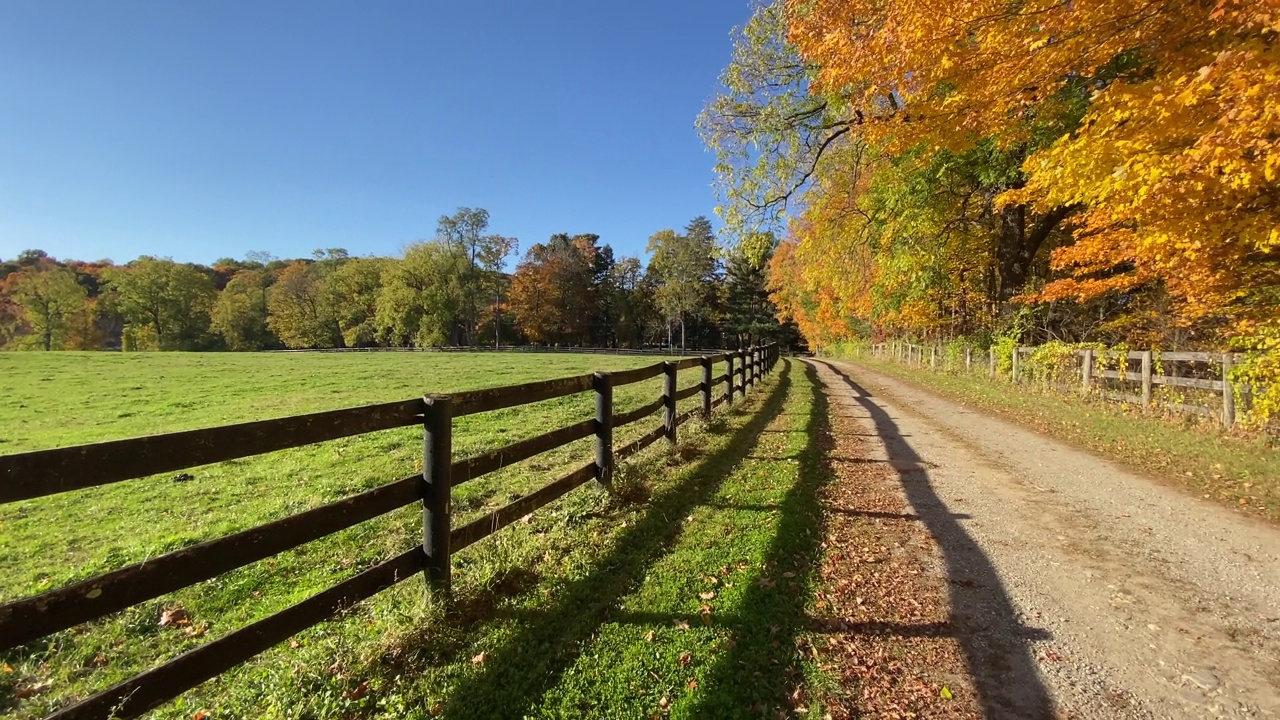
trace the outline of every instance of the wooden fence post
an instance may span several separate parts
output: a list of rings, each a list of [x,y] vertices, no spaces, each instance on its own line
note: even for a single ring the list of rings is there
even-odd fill
[[[595,462],[596,466],[596,479],[599,485],[607,491],[612,490],[611,480],[614,466],[613,449],[613,399],[611,374],[607,372],[595,372],[593,380],[596,404]]]
[[[663,396],[665,409],[664,418],[665,435],[672,446],[676,443],[676,404],[677,382],[677,364],[673,362],[664,362],[664,392]]]
[[[727,369],[726,373],[727,381],[727,404],[732,405],[734,396],[734,372],[735,374],[734,352],[730,352],[726,354],[727,364]]]
[[[1020,348],[1015,345],[1013,349],[1012,364],[1012,368],[1011,373],[1012,377],[1012,381],[1016,383],[1018,380],[1020,361]]]
[[[712,404],[712,363],[710,355],[701,357],[702,377],[702,412],[704,420],[708,420],[711,416]]]
[[[994,346],[989,348],[988,355],[988,374],[989,378],[994,378],[996,373],[996,352]]]
[[[936,346],[930,346],[930,368],[936,370],[937,368],[937,350]]]
[[[1234,389],[1229,379],[1229,373],[1233,365],[1233,358],[1231,353],[1222,353],[1222,382],[1223,426],[1229,430],[1235,423],[1235,402]]]
[[[1082,349],[1082,371],[1081,369],[1083,392],[1087,394],[1090,392],[1092,384],[1093,368],[1094,365],[1093,348]]]
[[[1151,403],[1153,363],[1153,352],[1149,350],[1141,353],[1141,387],[1142,407],[1148,407]]]
[[[749,350],[751,359],[750,366],[750,383],[752,388],[754,389],[759,371],[759,348],[753,347]]]
[[[739,367],[738,371],[740,382],[739,388],[740,394],[745,398],[747,389],[746,378],[747,365],[748,359],[746,349],[739,351]]]
[[[966,347],[965,352],[965,365],[966,373],[972,373],[972,347]]]
[[[425,485],[422,503],[424,528],[423,549],[426,556],[426,579],[429,590],[447,597],[451,590],[451,576],[450,537],[452,441],[452,405],[450,396],[434,395],[424,397],[424,451],[423,474]]]

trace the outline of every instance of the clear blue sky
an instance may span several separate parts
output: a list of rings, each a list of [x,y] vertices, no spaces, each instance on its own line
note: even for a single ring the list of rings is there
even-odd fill
[[[0,4],[0,258],[38,247],[60,258],[129,260],[144,253],[200,263],[262,249],[289,258],[323,247],[345,247],[355,254],[394,254],[407,242],[431,237],[437,217],[464,206],[488,208],[494,232],[517,236],[523,249],[555,232],[595,232],[622,254],[641,254],[648,234],[713,212],[712,156],[704,150],[692,124],[731,55],[730,30],[750,16],[749,0],[664,0],[645,2],[518,0],[327,2],[228,2],[7,0]]]

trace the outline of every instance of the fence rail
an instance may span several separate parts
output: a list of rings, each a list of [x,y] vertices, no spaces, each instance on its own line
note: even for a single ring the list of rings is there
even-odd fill
[[[0,606],[0,651],[5,651],[209,579],[415,503],[423,504],[424,542],[311,597],[48,716],[60,720],[136,717],[370,596],[421,573],[431,591],[448,595],[451,583],[451,555],[594,479],[608,490],[615,464],[663,438],[674,444],[678,426],[742,395],[777,364],[781,349],[776,344],[671,361],[613,373],[606,372],[307,415],[50,450],[0,456],[0,505],[412,424],[423,426],[423,472],[336,502]],[[453,418],[591,391],[596,395],[595,417],[469,458],[454,460],[452,450]],[[463,526],[451,526],[451,487],[593,435],[596,439],[594,459],[545,486]],[[661,376],[665,376],[662,395],[653,402],[619,415],[613,412],[613,388]],[[621,448],[613,448],[613,430],[661,411],[662,424]],[[679,370],[701,368],[700,382],[678,389]],[[701,407],[677,414],[677,401],[701,394]],[[712,377],[713,364],[727,361],[728,372]]]
[[[1107,399],[1150,407],[1154,405],[1153,388],[1157,386],[1192,388],[1220,394],[1221,402],[1216,407],[1179,401],[1159,402],[1161,406],[1174,411],[1202,415],[1219,414],[1224,427],[1231,428],[1236,422],[1236,395],[1241,388],[1234,387],[1228,373],[1242,354],[1202,352],[1144,350],[1120,351],[1086,349],[1074,350],[1072,372],[1076,373],[1081,390]],[[948,369],[946,355],[940,347],[899,342],[890,342],[871,345],[871,355],[935,369]],[[1025,363],[1037,347],[1017,347],[1012,354],[1008,378],[1016,383],[1026,380]],[[997,377],[997,358],[995,348],[986,350],[987,376]],[[972,372],[975,360],[973,349],[966,349],[963,369]],[[1104,385],[1107,380],[1113,381],[1121,387]],[[1136,361],[1139,369],[1131,371],[1130,364]],[[1117,369],[1106,369],[1107,362],[1115,364]]]

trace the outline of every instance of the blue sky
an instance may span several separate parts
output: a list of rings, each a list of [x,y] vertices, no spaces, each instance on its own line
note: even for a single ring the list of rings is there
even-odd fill
[[[406,243],[432,236],[437,218],[462,206],[488,208],[493,232],[517,236],[523,249],[555,232],[595,232],[622,254],[640,254],[650,233],[714,211],[713,156],[705,151],[692,124],[731,55],[730,30],[750,16],[749,0],[533,1],[224,2],[7,0],[0,4],[0,258],[38,247],[60,258],[129,260],[144,253],[200,263],[262,249],[281,257],[308,255],[313,248],[345,247],[354,254],[395,254]]]

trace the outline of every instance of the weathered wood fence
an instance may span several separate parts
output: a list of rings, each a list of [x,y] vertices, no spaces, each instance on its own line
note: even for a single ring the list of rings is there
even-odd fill
[[[0,456],[0,505],[387,429],[418,425],[424,429],[424,472],[293,516],[202,543],[44,593],[0,605],[0,651],[8,650],[214,577],[420,501],[425,541],[308,599],[179,656],[166,663],[54,713],[47,720],[133,718],[226,671],[364,599],[422,572],[432,592],[449,593],[452,555],[593,479],[608,489],[616,461],[636,453],[663,437],[675,444],[678,426],[696,415],[709,418],[714,408],[744,394],[775,367],[781,353],[777,344],[659,363],[631,370],[607,372],[205,429],[42,451]],[[595,436],[594,459],[544,487],[461,527],[451,526],[451,488],[568,443]],[[595,392],[595,417],[469,458],[454,460],[452,449],[453,418],[534,403],[584,392]],[[654,402],[621,414],[613,413],[613,388],[664,376],[664,391]],[[624,447],[613,448],[613,431],[662,410],[662,424]],[[678,371],[701,368],[700,382],[678,389]],[[701,394],[701,407],[677,414],[677,402]],[[727,362],[726,373],[713,377],[713,364]],[[728,386],[723,396],[714,392],[722,383]]]
[[[1224,427],[1230,428],[1236,423],[1236,390],[1228,375],[1240,355],[1231,353],[1138,350],[1128,351],[1085,349],[1073,350],[1072,368],[1066,369],[1077,377],[1081,390],[1109,399],[1149,407],[1154,406],[1153,389],[1159,387],[1180,387],[1209,391],[1222,398],[1217,406],[1180,402],[1160,402],[1161,406],[1175,411],[1205,415],[1219,415]],[[965,348],[963,365],[947,355],[941,347],[900,342],[873,344],[870,349],[873,356],[943,371],[975,371],[975,364],[991,378],[1003,376],[999,371],[995,348],[984,351]],[[1008,379],[1015,383],[1028,381],[1027,360],[1039,348],[1019,347],[1012,353]]]

